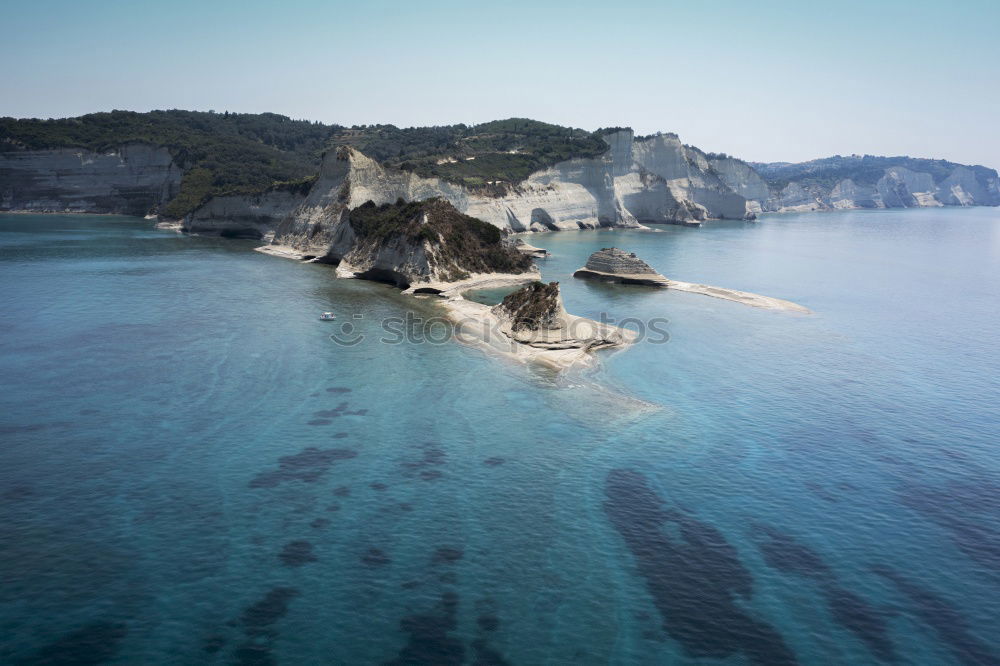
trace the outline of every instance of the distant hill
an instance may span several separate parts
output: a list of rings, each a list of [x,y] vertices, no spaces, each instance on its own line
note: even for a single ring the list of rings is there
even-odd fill
[[[915,172],[929,174],[935,182],[942,182],[951,175],[956,167],[965,166],[947,160],[916,158],[907,156],[885,157],[869,155],[837,156],[798,163],[779,162],[769,163],[750,162],[751,166],[759,173],[773,190],[780,190],[795,181],[804,187],[815,186],[829,189],[846,179],[851,179],[856,185],[873,186],[885,175],[886,169],[893,167],[902,167]],[[990,178],[996,178],[996,171],[979,165],[966,167],[974,172],[982,185],[986,187]]]
[[[90,114],[74,118],[48,120],[0,118],[0,152],[62,148],[81,148],[96,152],[112,151],[133,142],[167,147],[184,173],[179,192],[161,211],[165,216],[181,218],[215,195],[261,192],[277,183],[294,183],[308,180],[315,176],[322,154],[329,148],[348,144],[386,165],[472,187],[492,187],[516,184],[538,170],[570,158],[598,156],[608,148],[598,133],[525,119],[500,120],[473,126],[463,125],[405,128],[388,125],[364,125],[350,128],[288,118],[274,113],[246,114],[170,110],[142,113],[123,111]]]
[[[484,123],[405,128],[388,125],[341,126],[294,119],[273,113],[247,114],[168,110],[143,113],[116,111],[50,120],[0,118],[0,210],[18,210],[155,214],[174,219],[242,216],[242,229],[261,230],[290,214],[299,200],[310,193],[322,164],[350,147],[388,173],[394,195],[409,198],[411,184],[425,196],[452,196],[457,206],[476,206],[476,215],[499,227],[543,229],[649,222],[697,224],[712,218],[740,219],[768,212],[951,205],[1000,205],[1000,181],[994,169],[912,157],[838,156],[800,163],[747,163],[722,153],[707,153],[684,143],[672,132],[636,138],[627,127],[588,131],[518,117]],[[532,184],[528,177],[549,168],[559,171]],[[436,182],[416,184],[410,173]],[[553,199],[547,208],[536,204],[546,197]],[[586,162],[589,176],[581,175],[579,167]]]
[[[293,119],[273,113],[245,114],[168,110],[143,113],[117,111],[90,114],[74,118],[49,120],[0,118],[0,151],[33,150],[70,147],[102,152],[117,150],[123,145],[141,143],[168,148],[184,174],[179,191],[162,212],[166,215],[179,218],[215,194],[261,191],[277,182],[300,181],[314,176],[333,127],[319,123]]]

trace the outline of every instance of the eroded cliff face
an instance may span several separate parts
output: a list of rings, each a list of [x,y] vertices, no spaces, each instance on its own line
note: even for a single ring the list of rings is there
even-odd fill
[[[636,142],[631,131],[621,131],[604,136],[610,147],[601,157],[569,160],[538,172],[496,197],[436,178],[424,178],[408,171],[386,168],[349,146],[327,154],[315,184],[305,199],[276,226],[274,243],[288,246],[304,254],[326,256],[338,239],[337,232],[347,213],[368,201],[381,205],[399,200],[416,201],[436,197],[446,200],[462,213],[485,221],[499,229],[516,232],[588,229],[603,227],[638,227],[643,223],[664,223],[697,225],[709,218],[743,219],[747,212],[747,199],[733,190],[715,170],[701,151],[685,147],[675,135],[660,135]]]
[[[345,210],[334,221],[326,243],[315,256],[337,264],[337,275],[388,282],[405,289],[433,284],[435,292],[444,291],[443,286],[467,280],[476,275],[536,275],[537,271],[530,258],[504,242],[500,231],[491,225],[461,213],[442,197],[409,202],[398,199],[396,203],[377,205],[370,201],[349,211]]]
[[[771,197],[770,189],[762,177],[747,163],[731,157],[717,159],[710,159],[709,163],[719,178],[729,189],[743,197],[746,201],[747,212],[757,214],[763,212],[763,203]]]
[[[1000,179],[994,171],[977,167],[979,175],[972,168],[954,164],[947,176],[936,180],[931,173],[894,165],[883,169],[874,178],[868,173],[868,184],[849,177],[834,181],[833,186],[817,184],[806,178],[801,182],[794,180],[779,188],[772,189],[767,199],[755,194],[752,205],[759,205],[764,212],[804,212],[817,210],[894,208],[987,205],[991,206],[1000,205]]]
[[[97,153],[80,149],[59,149],[32,151],[0,151],[0,210],[14,211],[96,213],[113,213],[139,215],[154,213],[178,192],[182,173],[166,148],[139,144],[131,144],[109,153]]]
[[[181,229],[186,232],[202,234],[215,234],[230,237],[262,239],[306,199],[305,193],[285,190],[270,190],[259,194],[215,197],[184,218]]]

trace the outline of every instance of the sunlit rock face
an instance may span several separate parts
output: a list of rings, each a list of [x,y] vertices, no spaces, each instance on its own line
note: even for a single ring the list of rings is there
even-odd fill
[[[764,212],[800,212],[816,210],[871,208],[894,208],[987,205],[1000,205],[1000,178],[995,170],[979,166],[967,166],[939,160],[914,159],[906,157],[888,158],[851,156],[827,158],[799,164],[782,163],[754,165],[759,176],[763,176],[770,188],[770,196],[761,199],[758,193],[743,192],[752,199],[749,206],[759,205]]]
[[[638,227],[643,223],[665,223],[697,225],[710,218],[742,219],[748,211],[747,199],[737,193],[716,173],[703,153],[683,145],[675,135],[660,135],[637,141],[631,131],[623,130],[604,135],[609,149],[599,157],[568,160],[536,172],[522,182],[505,188],[500,194],[487,194],[436,178],[426,178],[404,170],[387,168],[353,148],[344,147],[326,154],[318,178],[309,195],[276,226],[275,242],[318,255],[333,241],[333,230],[345,213],[371,201],[377,205],[437,197],[449,201],[458,211],[486,222],[502,230],[515,232],[573,230],[606,227]]]
[[[584,267],[574,272],[574,277],[630,284],[663,287],[667,287],[669,281],[635,254],[613,247],[599,250],[590,256]]]

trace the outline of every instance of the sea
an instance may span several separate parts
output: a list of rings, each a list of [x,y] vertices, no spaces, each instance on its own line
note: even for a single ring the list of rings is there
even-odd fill
[[[634,328],[641,340],[629,349],[598,353],[594,367],[560,374],[495,356],[455,340],[434,299],[405,296],[391,285],[335,278],[332,266],[299,263],[254,252],[254,241],[179,235],[130,216],[0,215],[0,662],[10,664],[1000,664],[1000,210],[991,207],[773,214],[754,222],[711,222],[700,228],[563,232],[530,237],[552,255],[538,261],[544,280],[559,282],[568,312]],[[614,246],[633,252],[670,278],[759,293],[800,303],[812,314],[769,311],[695,294],[584,281],[571,276],[593,251]],[[473,297],[493,303],[504,294],[490,291]]]

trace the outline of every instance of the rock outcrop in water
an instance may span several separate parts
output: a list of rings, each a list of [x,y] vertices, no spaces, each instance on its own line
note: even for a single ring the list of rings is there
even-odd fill
[[[635,340],[635,334],[631,331],[570,314],[565,311],[557,282],[545,283],[534,281],[506,296],[500,304],[491,307],[466,300],[459,295],[454,295],[443,303],[456,325],[458,340],[479,344],[520,360],[542,363],[556,369],[563,369],[573,365],[592,361],[591,352],[601,349],[627,346]]]
[[[549,255],[548,251],[542,248],[539,248],[527,243],[522,238],[518,238],[513,241],[514,249],[533,258],[543,258]]]
[[[565,313],[562,305],[557,282],[546,283],[534,282],[506,296],[503,301],[491,310],[494,314],[506,321],[511,332],[515,334],[524,332],[530,334],[545,330],[558,330],[563,328],[562,317]]]
[[[637,257],[635,253],[631,253],[612,247],[599,250],[590,256],[585,266],[574,273],[574,277],[607,281],[624,284],[668,287],[668,280],[657,272],[645,262]]]
[[[605,248],[592,254],[585,266],[574,273],[575,278],[593,279],[623,284],[652,286],[699,294],[765,309],[809,313],[809,309],[792,302],[767,296],[708,285],[685,282],[667,278],[660,274],[633,253],[616,248]]]
[[[180,186],[183,171],[175,164],[168,149],[142,144],[127,144],[116,150],[101,152],[70,148],[39,150],[0,151],[0,211],[16,211],[126,214],[142,216],[157,210],[175,196]]]
[[[427,292],[440,292],[457,282],[468,281],[476,276],[521,275],[528,279],[538,274],[530,258],[504,242],[500,231],[492,226],[459,212],[447,201],[440,199],[406,202],[399,198],[395,203],[378,205],[370,201],[352,210],[342,209],[339,217],[333,222],[321,256],[324,261],[337,264],[338,276],[390,282],[401,288]]]

